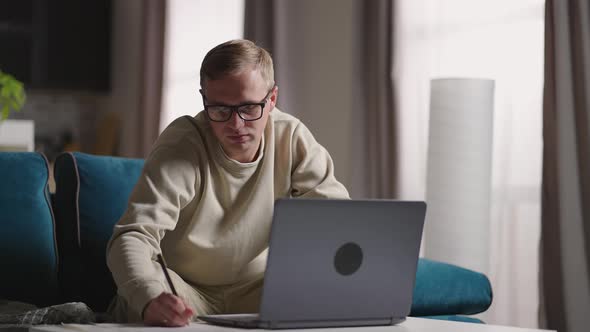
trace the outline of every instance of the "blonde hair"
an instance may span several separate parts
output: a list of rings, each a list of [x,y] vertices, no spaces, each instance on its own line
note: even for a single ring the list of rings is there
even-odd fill
[[[206,55],[203,60],[200,72],[200,84],[202,89],[205,89],[205,84],[207,80],[214,80],[219,79],[226,75],[239,73],[246,69],[251,68],[259,70],[269,89],[274,86],[274,71],[272,58],[266,50],[258,46],[250,40],[238,39],[228,41],[217,46],[210,50]]]

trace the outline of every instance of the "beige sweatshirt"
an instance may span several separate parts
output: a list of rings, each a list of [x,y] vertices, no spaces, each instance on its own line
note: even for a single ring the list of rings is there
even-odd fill
[[[178,118],[161,134],[145,164],[143,171],[130,197],[127,210],[114,228],[114,232],[107,248],[107,262],[118,288],[118,293],[126,299],[132,310],[141,313],[147,302],[169,289],[155,257],[161,251],[170,267],[191,285],[228,285],[263,272],[265,267],[274,200],[284,197],[306,197],[349,198],[348,191],[335,179],[333,162],[328,152],[314,138],[310,132],[299,120],[275,108],[270,114],[261,145],[262,152],[253,163],[240,163],[227,157],[211,130],[203,111],[193,118]]]

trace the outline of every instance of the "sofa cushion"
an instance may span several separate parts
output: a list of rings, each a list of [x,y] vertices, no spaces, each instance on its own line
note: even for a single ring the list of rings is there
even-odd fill
[[[118,221],[126,209],[129,196],[142,170],[144,160],[90,155],[81,153],[65,153],[58,156],[55,165],[56,192],[54,202],[57,224],[58,245],[62,254],[62,263],[60,267],[60,282],[62,286],[63,302],[76,301],[84,302],[97,312],[105,311],[116,290],[111,274],[106,265],[106,245],[112,234],[114,224]]]
[[[441,315],[439,316],[421,316],[420,318],[434,319],[439,320],[443,320],[461,322],[470,323],[483,324],[485,323],[481,320],[477,318],[458,315]]]
[[[2,184],[0,188],[0,260],[2,268],[0,275],[0,298],[31,303],[40,306],[52,304],[57,300],[58,290],[57,272],[58,260],[55,236],[54,220],[48,195],[48,181],[49,173],[48,162],[42,154],[25,152],[0,152],[0,180]]]
[[[488,278],[483,274],[453,265],[421,258],[418,265],[411,312],[410,316],[456,315],[468,315],[482,312],[488,309],[492,302],[492,289]]]

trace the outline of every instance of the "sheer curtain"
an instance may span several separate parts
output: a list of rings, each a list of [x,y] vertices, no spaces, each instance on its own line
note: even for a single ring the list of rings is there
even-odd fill
[[[167,0],[163,95],[160,122],[160,132],[164,129],[176,118],[186,114],[194,115],[203,109],[202,102],[199,92],[199,74],[201,63],[206,53],[215,46],[228,40],[243,37],[244,8],[244,0]]]
[[[399,0],[396,7],[395,30],[394,78],[398,103],[399,167],[398,171],[399,197],[405,199],[425,199],[425,191],[428,130],[430,79],[442,77],[477,77],[494,79],[496,84],[495,102],[492,177],[489,275],[494,291],[494,301],[491,308],[481,317],[489,323],[527,327],[536,327],[538,323],[538,252],[540,228],[540,202],[542,130],[543,44],[544,0],[445,0]]]

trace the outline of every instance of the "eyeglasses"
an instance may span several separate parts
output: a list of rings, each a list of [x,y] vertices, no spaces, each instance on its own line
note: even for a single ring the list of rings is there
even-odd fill
[[[233,112],[236,112],[241,119],[245,121],[255,121],[261,118],[263,114],[263,110],[274,87],[272,87],[260,103],[247,103],[235,106],[223,105],[209,105],[206,103],[206,99],[202,91],[203,101],[204,107],[208,117],[211,121],[218,122],[227,122],[231,117]]]

